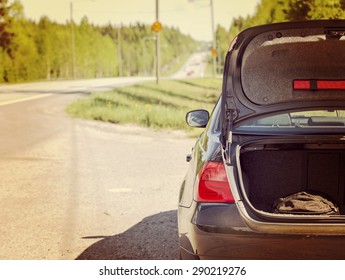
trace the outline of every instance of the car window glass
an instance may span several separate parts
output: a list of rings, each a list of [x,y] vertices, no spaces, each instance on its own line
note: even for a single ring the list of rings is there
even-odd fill
[[[309,133],[319,132],[333,130],[331,131],[338,130],[344,133],[345,129],[345,110],[313,110],[311,111],[304,111],[292,112],[260,118],[246,122],[235,129],[235,131],[244,132],[244,131],[257,133],[264,132],[286,132],[290,131],[292,133],[298,132]]]

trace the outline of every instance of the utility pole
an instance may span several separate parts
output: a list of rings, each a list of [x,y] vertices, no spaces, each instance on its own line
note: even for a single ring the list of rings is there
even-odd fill
[[[76,77],[76,71],[75,54],[75,38],[74,29],[73,12],[73,1],[70,1],[70,15],[71,33],[71,45],[72,63],[72,78],[75,79]]]
[[[157,86],[159,84],[160,72],[160,37],[159,33],[162,29],[162,25],[159,21],[159,0],[156,0],[156,20],[151,26],[152,32],[153,30],[156,34],[156,53],[155,57],[156,71],[156,82]]]
[[[210,0],[211,15],[212,31],[212,48],[213,66],[213,77],[217,76],[216,75],[216,60],[217,54],[216,41],[216,37],[214,23],[214,11],[213,0]]]
[[[142,38],[142,54],[143,68],[143,72],[144,76],[147,76],[146,61],[146,41],[151,40],[156,40],[156,37],[150,36],[146,36]]]
[[[78,0],[80,1],[75,0],[71,0],[70,3],[70,13],[71,31],[71,44],[72,62],[72,76],[74,80],[76,77],[76,60],[75,43],[75,34],[74,29],[73,10],[73,2],[86,1],[95,1],[93,0]]]
[[[156,32],[156,82],[157,86],[159,84],[160,74],[160,36],[159,32]],[[156,0],[156,22],[159,22],[159,0]]]
[[[118,49],[118,57],[119,77],[122,77],[123,76],[122,63],[122,54],[121,37],[121,28],[120,26],[117,30]]]
[[[210,5],[209,3],[211,15],[211,19],[212,37],[212,46],[211,55],[213,59],[213,71],[212,76],[215,77],[216,75],[216,66],[217,68],[216,62],[216,58],[218,54],[217,51],[216,41],[216,37],[214,23],[214,9],[213,0],[210,0]],[[189,2],[193,2],[196,0],[189,0]]]

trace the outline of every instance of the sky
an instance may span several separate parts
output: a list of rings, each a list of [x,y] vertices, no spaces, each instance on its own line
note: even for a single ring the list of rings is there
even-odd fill
[[[138,22],[151,25],[156,19],[156,0],[72,0],[73,4],[73,18],[78,24],[83,16],[87,16],[90,22],[101,25],[110,23],[114,25],[127,25]],[[174,27],[178,27],[182,33],[191,35],[195,40],[212,41],[211,9],[210,0],[159,0],[159,20],[163,26]],[[46,15],[52,20],[61,23],[66,23],[70,18],[70,6],[71,0],[20,0],[24,7],[24,13],[26,17],[37,21],[41,16]],[[214,12],[214,19],[215,27],[219,24],[228,29],[234,17],[245,16],[253,14],[257,5],[260,0],[213,0]]]

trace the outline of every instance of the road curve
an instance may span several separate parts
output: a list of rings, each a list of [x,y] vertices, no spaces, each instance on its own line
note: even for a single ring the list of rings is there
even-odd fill
[[[46,95],[45,97],[0,105],[0,121],[2,132],[0,140],[0,166],[1,170],[0,193],[1,212],[0,259],[173,259],[178,258],[176,222],[176,212],[179,187],[188,165],[185,161],[185,155],[189,153],[194,141],[185,137],[182,132],[156,132],[142,128],[130,126],[121,126],[93,121],[85,121],[71,118],[63,111],[67,104],[87,94],[86,92],[65,94],[49,87],[44,92],[14,93],[28,95]]]
[[[71,118],[63,111],[69,103],[96,91],[101,91],[156,79],[153,77],[129,77],[119,78],[41,82],[10,85],[0,85],[0,124],[1,128],[0,147],[0,201],[2,208],[0,215],[1,224],[0,233],[0,259],[22,260],[65,259],[178,259],[178,246],[176,212],[179,187],[188,166],[184,158],[194,144],[194,139],[186,138],[182,132],[158,132],[133,126],[122,126],[92,121],[85,121]],[[179,78],[203,76],[204,58],[198,54],[190,59],[178,73],[170,78]]]

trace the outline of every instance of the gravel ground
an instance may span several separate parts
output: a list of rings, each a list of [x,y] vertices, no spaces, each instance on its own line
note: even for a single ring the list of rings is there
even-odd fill
[[[122,126],[94,121],[84,121],[71,118],[63,111],[67,104],[79,96],[54,94],[47,97],[10,105],[2,106],[0,114],[2,118],[2,136],[0,140],[0,166],[1,170],[0,195],[1,210],[0,259],[68,259],[178,259],[178,243],[176,214],[179,188],[188,167],[185,157],[190,152],[195,140],[186,137],[183,132],[160,132],[134,126]]]

